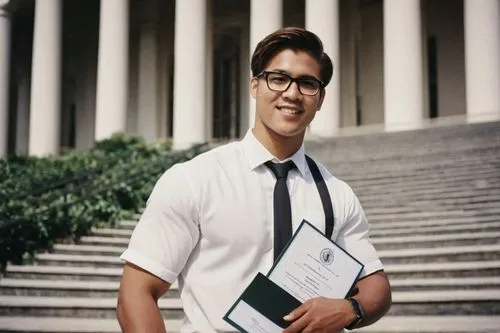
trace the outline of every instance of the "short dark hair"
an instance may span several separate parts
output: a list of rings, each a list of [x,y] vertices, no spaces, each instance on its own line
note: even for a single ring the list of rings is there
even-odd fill
[[[259,76],[274,56],[285,49],[291,49],[295,51],[305,51],[319,62],[321,69],[321,80],[325,86],[330,82],[333,72],[333,65],[331,59],[324,51],[322,42],[317,35],[305,29],[294,27],[284,27],[270,34],[258,43],[252,56],[251,63],[251,68],[253,77]]]

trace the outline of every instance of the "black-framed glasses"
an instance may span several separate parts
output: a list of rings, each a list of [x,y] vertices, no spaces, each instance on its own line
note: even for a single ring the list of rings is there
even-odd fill
[[[284,73],[280,72],[264,71],[258,75],[257,74],[257,78],[264,76],[266,80],[267,85],[269,89],[274,91],[281,92],[288,90],[292,83],[292,82],[296,82],[300,93],[304,95],[311,96],[315,96],[323,86],[323,82],[315,78],[311,77],[302,77],[294,78]]]

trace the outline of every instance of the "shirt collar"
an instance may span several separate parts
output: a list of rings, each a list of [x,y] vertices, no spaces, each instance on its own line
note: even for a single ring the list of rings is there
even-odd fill
[[[306,172],[306,162],[304,149],[304,145],[302,144],[298,151],[289,158],[283,161],[280,161],[267,150],[258,140],[253,133],[252,129],[249,129],[241,142],[242,143],[244,152],[247,157],[249,164],[250,169],[253,170],[262,165],[266,162],[270,160],[274,162],[284,162],[290,160],[294,162],[297,168],[301,175],[305,178]]]

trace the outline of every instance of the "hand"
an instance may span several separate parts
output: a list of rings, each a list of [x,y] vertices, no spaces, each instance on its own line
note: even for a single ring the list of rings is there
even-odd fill
[[[356,317],[351,305],[346,299],[332,299],[321,297],[317,297],[307,301],[283,318],[292,322],[282,333],[338,333],[346,326],[353,321]]]

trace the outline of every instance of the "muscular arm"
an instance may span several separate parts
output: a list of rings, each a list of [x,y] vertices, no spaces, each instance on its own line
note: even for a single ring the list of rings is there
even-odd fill
[[[372,324],[382,317],[390,308],[392,301],[390,286],[387,276],[383,271],[379,271],[360,280],[356,285],[358,292],[357,294],[353,296],[360,304],[364,313],[364,317],[357,327],[363,327]]]
[[[119,291],[117,307],[117,317],[123,333],[127,333],[131,332],[135,333],[144,332],[166,332],[163,320],[157,304],[158,299],[169,289],[170,284],[149,273],[134,265],[127,262],[124,266],[123,274]]]
[[[355,319],[355,313],[350,303],[344,299],[331,299],[323,297],[319,297],[308,300],[283,319],[292,322],[283,333],[299,333],[297,332],[310,333],[318,332],[327,333],[338,333]],[[367,326],[373,323],[382,317],[389,310],[391,303],[391,294],[388,280],[384,272],[380,271],[364,278],[357,283],[357,292],[354,296],[358,301],[363,309],[364,313],[363,321],[359,323],[357,327]]]

